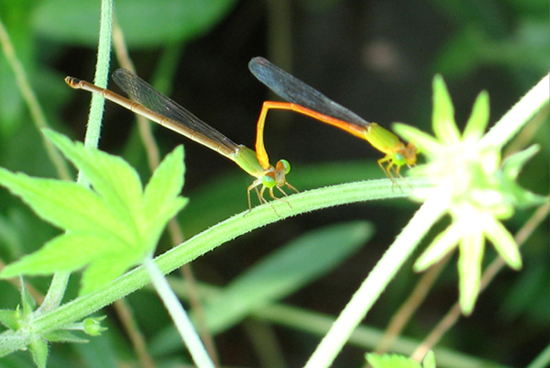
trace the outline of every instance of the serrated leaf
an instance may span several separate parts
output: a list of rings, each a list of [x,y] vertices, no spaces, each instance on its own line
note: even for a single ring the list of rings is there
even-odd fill
[[[80,217],[88,218],[88,212],[82,209],[81,213],[77,213],[77,220],[72,216],[64,216],[65,211],[69,208],[81,205],[90,205],[97,200],[93,193],[73,183],[52,179],[33,178],[22,173],[13,173],[3,168],[0,168],[0,184],[6,187],[14,194],[19,196],[41,217],[52,223],[54,225],[60,227],[78,230],[77,226],[85,226],[85,222],[81,221]]]
[[[159,236],[163,229],[166,222],[168,221],[188,203],[188,199],[179,197],[178,196],[184,183],[184,176],[185,168],[183,164],[184,156],[183,146],[178,146],[174,151],[167,156],[155,171],[145,188],[143,196],[143,205],[144,211],[148,219],[149,227],[146,231],[154,238]]]
[[[82,231],[94,231],[100,230],[124,237],[132,237],[133,233],[127,226],[121,226],[128,223],[129,219],[117,219],[116,214],[111,211],[108,205],[94,192],[75,183],[52,179],[34,178],[21,173],[12,173],[0,167],[0,184],[8,188],[12,193],[17,195],[43,219],[60,228],[75,232]]]
[[[284,297],[294,292],[309,282],[330,271],[347,257],[365,243],[372,234],[372,227],[367,222],[355,222],[344,224],[340,224],[311,232],[296,239],[274,253],[264,260],[230,283],[220,295],[204,304],[205,319],[212,333],[217,333],[235,324],[251,312],[269,303]]]
[[[38,251],[8,266],[0,273],[0,277],[10,277],[21,274],[48,274],[60,271],[72,271],[87,266],[83,274],[81,294],[100,288],[122,274],[129,268],[141,263],[145,257],[151,255],[166,224],[186,203],[186,199],[179,196],[183,182],[183,148],[179,147],[162,162],[158,173],[154,174],[144,193],[137,173],[123,160],[95,149],[86,148],[80,143],[74,143],[67,138],[52,131],[44,132],[54,143],[89,179],[93,190],[74,183],[50,179],[32,178],[23,174],[14,174],[0,167],[0,183],[22,198],[39,215],[67,232],[53,239]]]
[[[44,133],[64,155],[77,167],[82,170],[99,196],[105,199],[109,204],[110,210],[114,212],[122,219],[129,212],[135,215],[139,211],[142,186],[137,172],[125,161],[119,157],[111,155],[96,149],[89,149],[79,142],[74,142],[65,136],[49,129],[45,129]]]
[[[148,224],[144,228],[143,237],[142,239],[145,244],[150,244],[150,247],[153,247],[162,233],[168,221],[176,215],[188,202],[187,198],[178,197],[168,201],[164,206],[161,213],[157,213],[156,217],[149,219]]]
[[[119,252],[115,254],[108,254],[92,263],[87,267],[82,276],[81,284],[80,295],[84,295],[90,292],[100,289],[121,275],[131,267],[140,263],[149,252],[144,249],[141,253],[123,252]]]
[[[119,238],[108,236],[104,233],[99,232],[91,233],[80,233],[66,233],[55,238],[48,242],[39,250],[29,255],[24,256],[19,260],[5,267],[1,272],[1,276],[5,278],[21,274],[36,275],[46,275],[61,271],[66,272],[71,272],[80,269],[89,263],[102,258],[107,254],[111,253],[124,246],[124,242]],[[128,246],[126,251],[131,252],[131,250]]]
[[[183,163],[184,157],[183,146],[178,146],[172,153],[168,154],[155,171],[145,188],[143,196],[143,204],[145,213],[156,218],[157,214],[155,211],[162,212],[155,203],[161,203],[166,204],[170,202],[170,199],[176,197],[180,192],[184,184],[184,174],[185,172]]]
[[[184,183],[184,175],[185,171],[183,146],[178,146],[172,153],[168,154],[155,171],[144,190],[143,199],[143,210],[147,217],[148,222],[148,226],[145,233],[152,239],[143,239],[146,243],[158,238],[161,234],[167,222],[172,218],[188,203],[188,199],[178,196]]]

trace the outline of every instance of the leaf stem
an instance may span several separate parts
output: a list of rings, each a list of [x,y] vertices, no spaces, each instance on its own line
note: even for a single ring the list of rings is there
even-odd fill
[[[112,34],[112,0],[102,0],[101,11],[98,57],[95,80],[97,85],[106,86],[108,75]],[[104,98],[93,95],[92,100],[89,119],[86,133],[85,146],[97,148],[100,134],[104,103]],[[54,275],[43,304],[40,308],[41,311],[51,310],[59,306],[65,293],[70,274],[63,272],[59,272]],[[89,185],[88,181],[83,174],[79,171],[77,182],[85,186]]]
[[[550,95],[548,87],[549,83],[550,74],[547,74],[523,97],[508,111],[482,139],[481,143],[487,146],[492,146],[501,147],[514,137],[515,134],[549,101]]]
[[[102,0],[101,5],[101,12],[100,27],[98,47],[98,57],[96,67],[96,72],[94,78],[94,83],[102,88],[106,88],[107,84],[110,61],[110,54],[112,39],[113,7],[112,0]],[[94,94],[92,97],[90,112],[84,143],[86,147],[93,147],[97,149],[101,130],[101,125],[105,101],[103,97]],[[83,181],[87,182],[79,172],[79,183]]]
[[[446,204],[441,201],[428,199],[420,208],[373,269],[341,313],[308,361],[304,368],[316,368],[329,367],[348,339],[383,291],[414,250],[422,238],[446,210]]]
[[[251,212],[247,211],[236,215],[199,234],[160,256],[156,258],[156,262],[162,273],[166,274],[210,251],[222,244],[248,232],[266,225],[298,214],[342,204],[362,202],[369,200],[406,197],[406,193],[392,189],[392,182],[388,179],[381,179],[330,186],[300,193],[285,198],[286,202],[274,201],[269,204],[276,209],[281,216],[276,215],[271,207],[267,205],[257,206]],[[28,335],[24,332],[18,333],[13,338],[9,338],[5,333],[0,334],[0,340],[10,339],[10,344],[0,345],[0,357],[16,350],[23,349],[31,342],[32,337],[60,328],[75,321],[80,320],[104,307],[144,286],[150,282],[150,278],[143,267],[139,267],[116,279],[110,286],[75,299],[51,311],[37,315],[33,322],[33,336]],[[414,187],[421,187],[426,185],[422,180],[411,178],[408,182]]]
[[[169,313],[181,337],[188,349],[196,365],[200,368],[214,368],[214,365],[210,358],[195,329],[189,317],[177,297],[153,259],[148,257],[142,264],[149,274],[152,282],[158,294]]]

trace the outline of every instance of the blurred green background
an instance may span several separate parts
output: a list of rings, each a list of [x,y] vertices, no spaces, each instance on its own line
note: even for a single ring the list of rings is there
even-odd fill
[[[115,10],[139,75],[236,142],[253,148],[256,120],[263,100],[275,98],[248,72],[247,63],[253,56],[264,56],[369,121],[388,127],[398,120],[430,132],[431,84],[434,73],[442,73],[452,95],[459,127],[464,125],[477,94],[484,89],[490,93],[492,122],[496,121],[530,88],[550,70],[549,3],[545,0],[411,0],[368,1],[334,0],[265,1],[251,0],[115,0]],[[99,24],[99,2],[95,0],[0,0],[0,13],[16,51],[52,127],[82,141],[91,96],[68,88],[62,80],[67,75],[92,81],[94,70]],[[373,239],[335,271],[285,299],[290,304],[336,316],[418,206],[403,200],[352,205],[315,212],[282,221],[236,240],[197,260],[192,264],[199,280],[222,286],[278,247],[307,231],[338,222],[361,219],[374,222],[377,232]],[[548,227],[542,225],[523,248],[524,270],[518,273],[506,269],[480,298],[473,316],[461,320],[441,345],[507,366],[526,366],[549,342]],[[343,132],[289,112],[271,112],[267,121],[266,146],[273,162],[284,157],[294,165],[288,180],[301,191],[329,184],[384,177],[375,162],[382,155],[367,144]],[[178,217],[187,238],[246,208],[246,188],[252,179],[223,157],[162,128],[153,127],[163,154],[184,143],[187,169],[184,193],[192,202]],[[56,176],[17,87],[13,73],[4,56],[0,57],[0,166],[38,176]],[[0,255],[5,264],[35,249],[58,232],[40,221],[16,198],[0,188]],[[107,102],[100,148],[125,157],[148,179],[149,172],[132,114]],[[114,336],[125,335],[113,310],[105,309],[111,330],[106,338],[93,338],[91,344],[76,346],[53,345],[51,366],[96,366],[93,351],[110,338],[114,359],[133,359],[125,336],[113,345]],[[457,299],[456,269],[450,264],[406,331],[405,335],[422,339]],[[527,140],[518,146],[539,143],[542,151],[527,165],[519,181],[537,194],[549,193],[549,128],[548,110],[526,128]],[[365,323],[383,330],[418,278],[409,268],[400,273],[366,319]],[[246,329],[238,325],[215,338],[224,366],[260,366]],[[287,366],[303,365],[319,338],[276,325],[273,329]],[[152,339],[168,322],[165,317],[150,317],[163,313],[147,291],[141,291],[128,298],[147,339]],[[362,365],[364,350],[348,346],[333,366],[354,367]],[[19,301],[16,288],[0,282],[0,308],[14,308]],[[0,366],[32,367],[27,353],[0,359]],[[533,210],[525,210],[506,223],[513,233],[524,223]],[[49,279],[32,278],[31,283],[44,293]],[[167,357],[158,357],[158,366],[171,366]],[[167,236],[158,252],[170,247]],[[73,279],[72,297],[79,282]],[[495,255],[489,246],[487,261]],[[119,66],[113,54],[113,70]]]

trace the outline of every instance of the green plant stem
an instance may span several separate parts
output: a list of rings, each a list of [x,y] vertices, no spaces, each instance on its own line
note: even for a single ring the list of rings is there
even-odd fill
[[[515,136],[516,133],[549,101],[549,91],[550,75],[546,75],[523,97],[517,102],[479,142],[488,147],[502,147]]]
[[[106,87],[108,75],[112,34],[112,0],[102,0],[100,26],[100,31],[98,51],[98,59],[95,80],[97,85]],[[100,134],[104,103],[105,101],[103,97],[93,94],[89,119],[86,132],[86,136],[84,144],[88,147],[92,147],[97,148]],[[51,284],[44,301],[40,308],[41,312],[54,309],[59,306],[65,293],[70,274],[68,273],[61,272],[54,274]],[[79,171],[77,182],[88,187],[88,181],[83,174]]]
[[[424,339],[424,340],[415,350],[410,357],[421,359],[428,351],[433,349],[442,338],[458,321],[462,311],[458,302],[456,302],[441,320]],[[539,207],[538,209],[522,227],[513,238],[520,249],[526,241],[543,220],[547,218],[550,208],[550,204],[547,203]],[[480,293],[484,291],[500,271],[504,268],[506,264],[503,258],[498,256],[484,270],[480,286]]]
[[[96,67],[96,72],[94,78],[94,83],[103,88],[107,87],[108,76],[110,61],[110,54],[112,41],[113,7],[112,0],[102,0],[101,5],[101,12],[100,27],[98,47],[98,57]],[[94,94],[92,98],[87,128],[84,142],[85,146],[97,148],[100,136],[102,119],[105,101],[103,97]],[[78,183],[87,181],[80,172]]]
[[[548,367],[550,363],[550,345],[549,345],[538,355],[536,359],[527,366],[527,368],[541,368]]]
[[[62,299],[65,293],[70,276],[70,272],[58,272],[53,275],[51,283],[49,287],[43,303],[42,303],[37,311],[39,313],[43,313],[52,310],[56,308],[60,305]]]
[[[389,179],[383,179],[337,185],[304,192],[290,196],[283,201],[274,201],[270,203],[281,216],[276,215],[271,207],[264,205],[256,207],[250,212],[246,211],[236,215],[222,222],[203,232],[156,258],[156,262],[162,273],[166,274],[206,253],[224,243],[248,232],[279,220],[302,213],[338,205],[360,202],[368,200],[405,197],[407,194],[401,191],[392,189],[393,185]],[[54,310],[39,315],[33,320],[32,335],[24,331],[20,331],[13,334],[3,333],[0,337],[0,341],[5,340],[0,346],[0,357],[16,350],[23,349],[31,342],[32,336],[38,336],[46,332],[58,329],[70,323],[80,320],[104,307],[142,287],[149,283],[150,279],[143,267],[138,267],[112,282],[110,287],[85,295],[65,304]],[[408,182],[413,186],[421,187],[426,185],[422,180],[411,178]]]
[[[335,321],[333,317],[287,305],[275,304],[253,312],[252,316],[264,320],[268,323],[280,325],[309,334],[319,336],[324,336],[328,330],[332,327]],[[437,359],[438,366],[449,368],[477,368],[481,367],[502,368],[511,368],[510,366],[502,365],[495,362],[483,359],[444,347],[437,347],[433,349]],[[361,325],[355,329],[347,343],[365,351],[374,349],[384,335],[384,332],[371,326]],[[403,336],[399,336],[392,347],[392,353],[410,355],[421,342],[421,341],[408,337]],[[536,368],[541,368],[544,366],[540,366]]]
[[[274,324],[315,336],[324,336],[332,326],[335,320],[333,316],[315,312],[280,303],[274,303],[258,309],[251,308],[250,316],[270,324]],[[439,366],[449,368],[476,368],[480,367],[503,368],[512,368],[493,361],[485,360],[464,353],[440,346],[432,348],[436,356]],[[365,324],[357,326],[346,344],[354,346],[366,351],[375,349],[384,335],[384,331]],[[397,354],[410,355],[422,341],[401,335],[397,337],[392,347],[392,352]],[[188,283],[180,278],[168,277],[168,281],[180,299],[188,299]],[[223,292],[222,288],[203,283],[198,283],[200,294],[205,300],[215,298]],[[144,288],[152,292],[152,287],[148,286]]]
[[[195,329],[189,317],[177,297],[153,259],[147,258],[143,264],[144,268],[148,271],[152,282],[158,294],[169,313],[173,321],[175,326],[188,349],[196,365],[200,368],[214,368],[214,365],[210,358]]]
[[[351,299],[314,352],[305,366],[307,368],[319,368],[331,366],[335,358],[356,328],[394,276],[404,264],[422,238],[445,211],[447,205],[444,201],[428,199],[421,207],[379,261]],[[434,195],[434,199],[439,197]]]

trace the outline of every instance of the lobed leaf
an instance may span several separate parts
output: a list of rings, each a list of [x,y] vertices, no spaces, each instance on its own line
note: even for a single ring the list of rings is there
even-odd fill
[[[142,262],[145,257],[151,255],[166,224],[188,201],[179,196],[183,183],[183,147],[178,147],[164,160],[152,177],[144,191],[137,172],[121,158],[109,155],[96,149],[90,149],[78,142],[73,142],[60,134],[48,130],[44,132],[69,160],[88,177],[92,188],[86,188],[75,183],[51,179],[33,178],[23,174],[14,174],[0,167],[0,183],[19,196],[41,217],[66,231],[48,242],[39,250],[5,267],[1,273],[0,277],[11,277],[22,274],[43,275],[62,271],[71,272],[87,266],[83,274],[81,294],[103,287],[130,268]]]
[[[124,238],[132,238],[132,233],[128,226],[129,218],[117,218],[108,204],[94,192],[75,183],[52,179],[34,178],[22,173],[12,173],[0,167],[0,184],[8,188],[12,193],[17,195],[43,219],[62,229],[75,232],[82,231],[86,232],[99,230],[116,234]]]
[[[89,180],[95,192],[109,204],[109,210],[123,219],[129,213],[134,214],[138,213],[141,202],[142,185],[139,176],[135,170],[126,162],[122,158],[108,154],[99,150],[86,148],[81,142],[74,142],[65,136],[52,130],[46,129],[44,133],[64,155],[80,170],[84,173]]]

